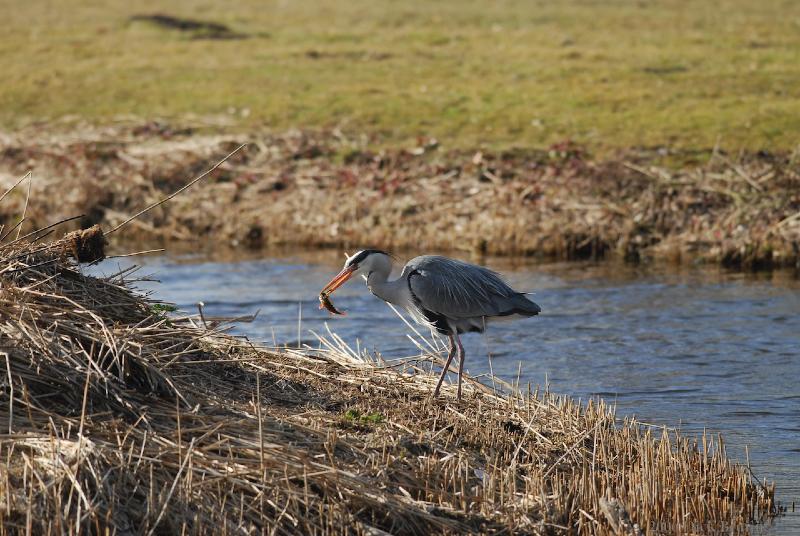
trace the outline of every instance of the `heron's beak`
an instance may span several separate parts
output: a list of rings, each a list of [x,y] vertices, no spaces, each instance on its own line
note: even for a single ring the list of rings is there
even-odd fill
[[[345,268],[338,274],[322,289],[321,294],[329,295],[351,278],[355,270],[355,267],[351,266],[346,268]]]

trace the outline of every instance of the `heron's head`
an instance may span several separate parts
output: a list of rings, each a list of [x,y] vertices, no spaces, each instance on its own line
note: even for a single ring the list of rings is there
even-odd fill
[[[362,276],[367,280],[371,272],[383,273],[387,276],[391,271],[392,263],[391,258],[388,253],[375,249],[365,249],[358,252],[346,259],[343,269],[323,288],[322,293],[327,294],[331,293],[342,285],[348,280],[354,276]]]

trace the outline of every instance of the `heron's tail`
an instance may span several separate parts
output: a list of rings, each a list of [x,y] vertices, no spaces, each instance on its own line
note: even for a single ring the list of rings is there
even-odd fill
[[[519,315],[528,317],[536,315],[541,312],[541,307],[537,304],[529,299],[522,293],[518,293],[509,297],[507,307],[504,307],[502,312],[499,316]]]

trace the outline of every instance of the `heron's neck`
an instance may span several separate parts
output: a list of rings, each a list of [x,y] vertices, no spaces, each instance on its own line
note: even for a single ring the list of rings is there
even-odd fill
[[[390,303],[401,306],[405,306],[408,299],[408,289],[404,279],[400,278],[393,281],[388,281],[389,272],[379,271],[372,271],[367,279],[367,286],[372,294]]]

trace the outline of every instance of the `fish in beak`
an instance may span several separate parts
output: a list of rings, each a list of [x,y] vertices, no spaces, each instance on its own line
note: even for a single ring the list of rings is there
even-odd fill
[[[355,266],[350,266],[345,268],[330,281],[322,290],[319,295],[320,305],[320,309],[325,308],[331,313],[343,315],[344,314],[335,308],[329,298],[330,293],[331,294],[348,280],[350,279],[355,271]]]
[[[319,297],[320,305],[320,309],[324,308],[333,314],[344,315],[346,314],[338,310],[334,305],[330,299],[328,295],[320,293]]]

